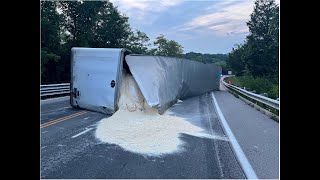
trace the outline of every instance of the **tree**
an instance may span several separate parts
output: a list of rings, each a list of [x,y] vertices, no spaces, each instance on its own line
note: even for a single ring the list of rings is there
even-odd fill
[[[278,64],[279,60],[278,51],[279,37],[278,33],[279,27],[279,8],[274,0],[256,0],[254,10],[251,15],[251,19],[247,23],[250,33],[247,37],[248,45],[251,52],[248,55],[247,59],[248,69],[253,76],[262,76],[269,77],[278,74]]]
[[[121,15],[117,8],[113,6],[114,5],[110,2],[105,2],[102,9],[101,8],[101,12],[98,13],[99,19],[96,23],[96,31],[95,36],[96,44],[92,46],[94,47],[115,48],[125,47],[127,44],[127,40],[132,33],[130,26],[128,22],[128,17]]]
[[[272,71],[269,76],[271,76],[270,78],[276,82],[279,82],[279,6],[275,6],[272,19],[270,25],[269,34],[272,38],[272,42],[270,46],[269,45],[268,50],[271,55],[271,61],[273,73]]]
[[[63,12],[64,16],[64,25],[65,31],[69,33],[69,40],[72,46],[85,47],[96,47],[113,48],[120,47],[125,45],[124,40],[128,38],[131,32],[130,27],[128,23],[128,18],[120,14],[116,7],[114,7],[112,3],[108,1],[60,1],[60,6]]]
[[[97,19],[99,19],[98,14],[102,9],[103,3],[107,3],[109,2],[97,1],[59,1],[59,6],[63,12],[64,20],[63,26],[64,26],[65,33],[68,33],[70,39],[68,39],[72,46],[76,46],[89,47],[94,40],[94,35],[97,28],[95,27]]]
[[[255,77],[264,77],[270,80],[274,81],[278,81],[278,75],[279,71],[278,67],[279,61],[279,53],[278,55],[279,47],[279,8],[274,0],[256,0],[255,3],[254,10],[249,21],[246,23],[249,28],[249,34],[246,38],[244,44],[240,45],[235,48],[230,52],[228,57],[227,64],[232,70],[240,75],[246,74],[251,75]]]
[[[183,51],[183,47],[175,41],[173,40],[169,40],[165,38],[163,34],[160,34],[153,43],[155,46],[159,46],[158,47],[149,51],[149,54],[165,56],[177,57],[181,57],[180,58],[184,55],[182,55]]]
[[[121,48],[126,46],[127,40],[131,34],[131,29],[128,23],[128,18],[120,14],[116,7],[114,7],[112,3],[108,1],[58,1],[58,7],[62,10],[63,19],[61,36],[61,59],[56,66],[56,70],[57,78],[60,82],[63,81],[67,82],[70,81],[70,53],[72,47],[82,47],[105,48]]]
[[[41,79],[42,83],[47,83],[56,79],[56,74],[54,74],[55,70],[55,65],[61,58],[59,54],[60,48],[60,33],[62,22],[62,17],[58,14],[57,10],[57,6],[56,2],[45,1],[41,1],[41,28]]]
[[[150,45],[149,40],[150,40],[148,36],[144,33],[139,30],[136,30],[131,32],[128,39],[127,40],[125,47],[130,50],[131,50],[132,53],[139,54],[147,54],[148,52],[148,46]]]
[[[120,13],[118,9],[108,0],[100,1],[84,1],[79,0],[75,1],[41,1],[41,84],[70,82],[70,70],[71,48],[76,47],[109,48],[126,48],[130,50],[134,53],[143,54],[163,55],[168,56],[180,57],[183,53],[182,46],[175,41],[166,39],[163,35],[157,38],[154,44],[157,48],[149,50],[148,48],[150,39],[146,34],[139,30],[132,30],[128,22],[128,17]]]
[[[205,63],[214,63],[218,62],[217,63],[221,61],[225,61],[227,57],[227,55],[225,54],[206,54],[191,52],[184,54],[183,57],[184,58],[188,59]]]
[[[244,56],[245,52],[247,49],[246,44],[241,44],[243,45],[237,45],[235,49],[234,47],[231,52],[231,54],[230,52],[226,61],[227,63],[227,67],[230,67],[235,75],[242,75],[245,73],[245,69]]]

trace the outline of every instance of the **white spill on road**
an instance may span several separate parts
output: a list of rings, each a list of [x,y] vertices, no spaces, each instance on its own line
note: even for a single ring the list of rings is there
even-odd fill
[[[89,128],[85,130],[71,137],[71,138],[75,138],[83,134],[84,134],[89,131],[93,129],[94,128]]]
[[[190,123],[182,118],[168,115],[170,114],[159,115],[156,109],[152,108],[146,103],[142,94],[137,84],[132,76],[125,73],[123,73],[123,83],[120,91],[119,110],[110,117],[101,120],[97,126],[96,137],[103,142],[112,144],[116,144],[128,151],[150,156],[158,156],[182,151],[184,142],[178,138],[184,133],[195,136],[209,138],[216,138],[209,134],[205,133],[203,129]]]

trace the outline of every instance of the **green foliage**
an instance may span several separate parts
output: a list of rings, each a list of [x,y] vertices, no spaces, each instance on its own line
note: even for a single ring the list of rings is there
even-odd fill
[[[57,6],[57,2],[45,1],[41,1],[41,58],[41,80],[43,84],[51,82],[55,79],[55,74],[52,73],[56,70],[53,66],[58,63],[59,60],[61,60],[60,51],[60,47],[61,35],[60,33],[62,25],[63,20],[62,16],[58,14],[56,10]]]
[[[46,51],[45,48],[42,48],[41,51],[41,67],[42,65],[41,71],[41,75],[43,75],[46,70],[45,65],[48,64],[49,61],[52,61],[57,62],[60,58],[61,57],[53,53],[51,53]]]
[[[146,53],[149,39],[146,34],[138,30],[132,31],[128,22],[128,17],[122,15],[112,3],[108,1],[41,1],[41,84],[70,82],[70,55],[72,47],[92,47],[115,48],[127,48],[133,51],[133,53]],[[62,13],[58,13],[59,9]]]
[[[218,61],[213,63],[213,64],[220,66],[223,68],[226,68],[226,61]]]
[[[269,93],[269,97],[273,98],[274,99],[279,98],[279,86],[280,85],[277,84],[273,85],[273,86]]]
[[[109,47],[111,48],[125,46],[125,41],[129,36],[131,32],[130,27],[128,23],[128,18],[120,14],[120,12],[115,8],[111,2],[107,1],[59,1],[59,6],[63,12],[64,20],[64,28],[68,33],[68,40],[71,44],[71,46],[80,47]]]
[[[214,63],[224,68],[226,65],[225,61],[228,56],[224,54],[204,54],[191,52],[183,55],[183,47],[176,41],[167,39],[164,35],[160,34],[152,44],[156,47],[150,49],[150,38],[144,33],[137,29],[132,30],[128,22],[128,17],[120,13],[116,7],[108,0],[106,1],[41,1],[41,83],[44,84],[70,82],[70,55],[72,47],[114,48],[128,48],[132,53],[141,54],[157,55],[184,58],[198,61],[206,63]]]
[[[237,75],[243,75],[248,74],[254,77],[262,77],[266,78],[271,81],[278,81],[279,68],[279,31],[279,8],[274,0],[256,0],[254,10],[251,15],[251,19],[247,23],[250,33],[247,37],[243,45],[239,45],[230,52],[227,61],[227,66]]]
[[[177,57],[181,58],[183,57],[182,52],[183,54],[183,48],[180,44],[173,40],[167,40],[163,34],[160,34],[153,43],[158,48],[152,49],[148,52],[148,54],[153,55],[168,56],[173,57]]]
[[[242,88],[244,88],[244,86],[247,90],[254,91],[256,92],[254,93],[260,94],[267,93],[268,97],[275,99],[279,97],[279,88],[278,84],[275,84],[273,83],[269,80],[265,78],[259,77],[254,78],[253,76],[250,75],[246,76],[242,76],[236,77],[238,76],[230,77],[227,79],[226,80],[228,83],[229,79],[232,83],[233,84]]]
[[[41,1],[41,46],[42,48],[46,47],[51,52],[57,53],[59,51],[60,41],[60,33],[62,22],[62,16],[58,14],[56,10],[57,6],[57,3],[49,1]]]
[[[137,54],[146,54],[181,57],[183,52],[182,46],[175,41],[166,39],[162,34],[154,42],[157,48],[148,50],[150,40],[148,36],[139,30],[132,30],[128,22],[128,17],[120,13],[117,8],[109,1],[41,1],[41,83],[44,84],[70,82],[70,55],[72,47],[114,48],[126,48]]]
[[[187,53],[182,55],[183,58],[200,62],[207,63],[212,63],[216,65],[221,67],[222,69],[222,74],[227,74],[228,69],[227,68],[226,60],[228,55],[226,54],[210,54],[204,53],[206,54],[191,52]]]
[[[226,60],[227,56],[226,54],[206,54],[191,52],[184,54],[183,57],[184,58],[188,59],[205,63],[214,63],[224,61]]]
[[[91,47],[95,47],[114,48],[126,47],[127,41],[132,33],[130,26],[128,22],[128,17],[121,15],[119,11],[114,7],[112,3],[108,2],[102,8],[101,15],[98,14],[97,29],[94,37],[95,37],[96,42],[94,42],[91,46]]]
[[[231,53],[228,54],[228,57],[226,61],[227,62],[227,66],[230,67],[234,74],[238,76],[238,75],[242,75],[244,74],[246,69],[245,66],[245,52],[247,47],[246,44],[242,44],[244,45],[237,45],[237,48],[233,48]]]
[[[41,60],[43,61],[40,61],[46,64],[48,61],[52,60],[56,62],[60,59],[60,56],[56,55],[57,54],[47,52],[44,47],[42,50],[41,48]]]
[[[279,88],[278,84],[279,80],[279,13],[279,7],[274,0],[256,0],[253,13],[251,14],[251,18],[247,23],[250,33],[243,44],[237,46],[228,54],[227,63],[227,67],[231,69],[235,75],[240,77],[231,77],[230,80],[236,85],[247,88],[247,89],[256,91],[256,93],[267,93],[269,97],[274,99],[279,97]]]
[[[125,47],[130,50],[131,50],[132,53],[139,54],[147,54],[148,52],[148,46],[150,46],[149,40],[150,40],[148,36],[145,33],[138,30],[137,30],[133,32],[129,35],[128,41],[126,43]]]

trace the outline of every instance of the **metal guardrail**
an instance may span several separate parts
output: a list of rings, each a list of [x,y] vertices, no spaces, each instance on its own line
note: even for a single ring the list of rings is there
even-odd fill
[[[279,110],[279,101],[257,94],[251,92],[238,87],[227,83],[222,80],[224,79],[221,79],[222,84],[227,88],[228,88],[232,89],[237,92],[240,93],[245,96],[255,100],[261,103],[269,106],[278,110]]]
[[[55,95],[68,94],[70,93],[70,83],[64,83],[62,84],[54,84],[44,85],[40,85],[40,96],[42,97],[51,95]]]
[[[227,88],[230,88],[234,90],[239,93],[243,94],[243,95],[255,100],[259,102],[279,110],[279,101],[257,94],[251,92],[238,87],[227,83],[222,80],[224,79],[221,79],[222,84]],[[54,84],[44,85],[40,85],[41,97],[52,95],[70,94],[70,83],[64,83],[62,84]]]

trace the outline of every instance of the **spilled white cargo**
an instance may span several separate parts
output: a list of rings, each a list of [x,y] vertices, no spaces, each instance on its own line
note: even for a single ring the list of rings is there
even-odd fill
[[[119,110],[114,113],[111,117],[103,119],[99,122],[96,132],[96,137],[101,141],[106,143],[119,145],[119,146],[128,151],[149,156],[159,156],[183,151],[184,142],[179,137],[183,134],[187,134],[200,137],[215,138],[211,135],[206,133],[202,128],[195,126],[182,118],[173,116],[166,114],[160,115],[157,109],[150,107],[146,102],[133,76],[124,72],[120,89]]]
[[[212,138],[217,138],[205,132],[203,129],[179,117],[172,116],[164,112],[179,100],[182,101],[186,98],[199,95],[219,89],[219,83],[221,70],[216,65],[210,64],[206,64],[185,59],[157,56],[135,55],[131,55],[129,51],[124,49],[106,48],[72,48],[71,67],[71,76],[70,103],[73,107],[77,107],[113,115],[100,121],[95,133],[96,137],[101,141],[106,143],[118,145],[127,151],[150,156],[159,156],[183,151],[184,143],[180,138],[182,134],[186,134],[199,137]]]

